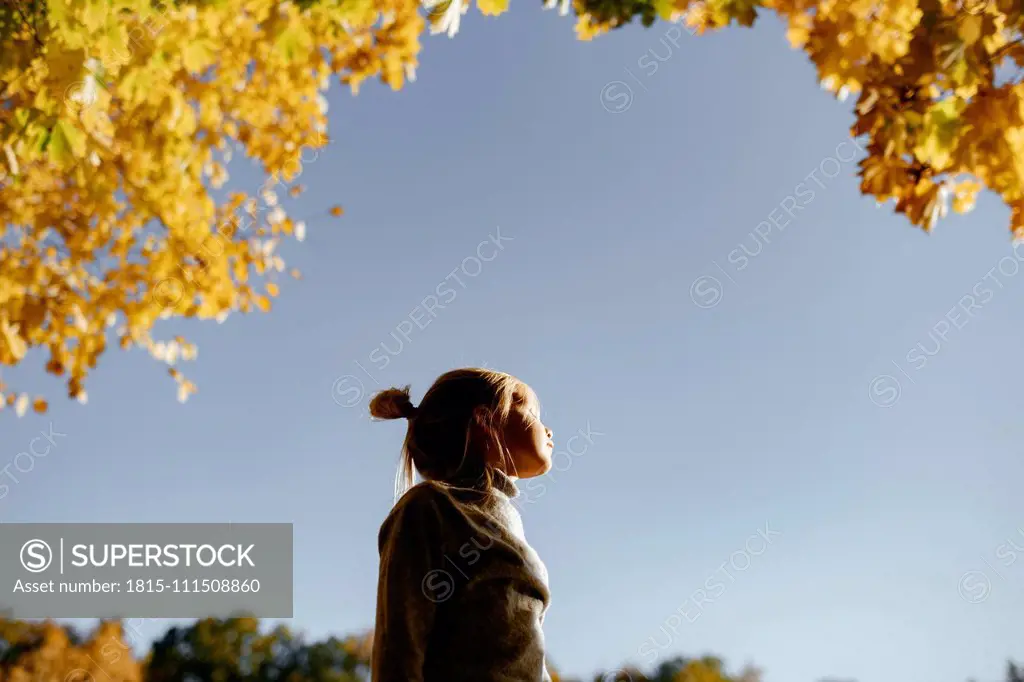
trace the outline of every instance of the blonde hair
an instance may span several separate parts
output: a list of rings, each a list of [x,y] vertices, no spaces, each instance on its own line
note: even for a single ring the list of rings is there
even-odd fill
[[[470,485],[483,483],[487,490],[493,486],[493,468],[486,460],[487,447],[493,447],[501,458],[508,457],[502,434],[518,390],[525,389],[525,384],[507,373],[481,368],[463,368],[447,372],[438,377],[427,391],[418,406],[414,406],[410,397],[410,387],[385,389],[376,394],[369,403],[370,415],[381,420],[405,418],[409,421],[395,483],[395,500],[413,485],[413,468],[425,479],[456,485]]]

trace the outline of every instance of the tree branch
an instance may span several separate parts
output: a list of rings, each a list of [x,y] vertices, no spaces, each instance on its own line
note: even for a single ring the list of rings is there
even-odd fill
[[[1003,57],[1009,50],[1018,45],[1024,43],[1024,36],[1003,46],[994,53],[992,55],[988,61],[991,63]]]
[[[14,0],[14,5],[22,19],[25,25],[31,29],[33,38],[39,48],[43,48],[44,45],[38,36],[34,19],[30,22],[21,7],[19,0]]]

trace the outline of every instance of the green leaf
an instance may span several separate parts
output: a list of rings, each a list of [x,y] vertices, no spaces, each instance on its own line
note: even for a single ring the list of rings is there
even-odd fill
[[[54,126],[51,132],[47,151],[52,162],[60,166],[70,165],[77,158],[84,157],[85,147],[85,134],[72,124],[64,120],[59,120]]]
[[[293,23],[279,35],[275,43],[275,47],[282,52],[286,60],[290,62],[294,60],[298,55],[308,53],[312,46],[312,41],[310,35],[302,25],[297,23]]]
[[[36,128],[34,135],[31,139],[30,148],[34,155],[40,154],[46,150],[51,136],[50,130],[45,128]]]
[[[917,158],[936,169],[943,169],[950,163],[951,157],[962,124],[960,113],[964,106],[963,101],[954,97],[950,97],[929,107],[924,118],[922,135],[914,151]]]
[[[14,117],[18,130],[23,130],[32,122],[38,118],[39,114],[37,109],[31,108],[33,109],[20,109],[16,110]]]
[[[961,57],[955,61],[947,70],[951,81],[959,85],[965,84],[968,80],[971,74],[971,68],[966,59]]]

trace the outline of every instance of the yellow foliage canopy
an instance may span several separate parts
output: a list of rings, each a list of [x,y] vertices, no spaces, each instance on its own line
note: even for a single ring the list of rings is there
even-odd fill
[[[1011,209],[1011,233],[1015,239],[1024,238],[1024,85],[1019,81],[1024,60],[1024,4],[1016,0],[653,0],[649,3],[618,0],[575,0],[579,19],[576,32],[585,40],[626,24],[638,17],[648,26],[658,15],[684,21],[698,34],[736,24],[752,27],[760,11],[774,11],[788,26],[787,37],[794,48],[802,49],[816,66],[821,85],[842,99],[858,94],[852,135],[867,136],[867,156],[860,163],[861,191],[881,202],[888,200],[915,225],[929,231],[951,206],[956,212],[970,211],[982,186],[996,192]]]
[[[326,144],[326,90],[333,75],[353,90],[375,75],[396,90],[413,78],[423,29],[454,35],[470,0],[423,0],[425,19],[416,0],[5,0],[0,13],[0,365],[18,365],[33,348],[48,351],[48,372],[66,377],[69,397],[85,401],[84,381],[113,334],[122,349],[139,346],[167,365],[183,401],[195,388],[173,365],[197,352],[185,339],[154,340],[151,329],[158,319],[185,317],[223,320],[231,311],[269,310],[285,263],[274,251],[283,237],[303,238],[306,228],[279,207],[274,186],[297,178],[308,152]],[[639,18],[648,26],[659,18],[689,23],[699,33],[735,24],[753,26],[759,12],[774,11],[788,24],[788,39],[814,61],[822,85],[842,98],[858,94],[853,135],[867,137],[867,156],[860,163],[861,189],[928,231],[947,210],[968,211],[983,186],[998,194],[1011,209],[1012,235],[1024,237],[1024,84],[1017,81],[1024,62],[1024,5],[1018,0],[572,0],[579,38],[587,40]],[[260,162],[271,184],[256,196],[234,191],[218,202],[211,193],[228,181],[226,167],[235,149]],[[18,413],[47,406],[0,383],[0,406],[13,405]],[[477,0],[478,10],[490,16],[507,11],[508,0]],[[571,0],[547,0],[546,4],[568,12]]]
[[[414,72],[424,21],[414,0],[325,1],[305,6],[273,0],[220,0],[196,4],[135,0],[16,0],[0,5],[0,265],[0,365],[16,365],[35,347],[49,351],[48,372],[67,377],[68,396],[85,401],[84,378],[106,348],[111,327],[121,348],[140,346],[169,367],[183,400],[195,388],[173,365],[195,355],[195,348],[181,337],[159,342],[150,335],[155,320],[171,317],[223,318],[232,311],[269,310],[284,263],[274,250],[285,236],[303,237],[305,226],[291,219],[278,204],[275,185],[292,181],[326,141],[326,91],[332,74],[354,90],[374,74],[397,90]],[[257,197],[234,191],[219,203],[210,194],[227,180],[226,164],[237,149],[260,163],[271,181]],[[29,399],[0,383],[0,402],[26,410]]]
[[[142,682],[142,666],[134,658],[130,644],[126,642],[121,623],[110,621],[101,623],[87,640],[78,645],[71,642],[65,629],[52,622],[32,623],[0,618],[0,641],[12,647],[7,653],[5,665],[0,665],[0,682],[32,682],[39,680],[58,682],[91,682],[102,679],[112,682]],[[22,651],[17,657],[10,655],[18,650]]]

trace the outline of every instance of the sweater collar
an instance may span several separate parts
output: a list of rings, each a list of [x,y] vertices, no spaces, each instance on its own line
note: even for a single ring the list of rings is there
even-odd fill
[[[449,480],[444,483],[451,489],[473,491],[479,493],[493,492],[505,498],[516,498],[520,493],[513,479],[501,470],[491,468],[491,476],[492,486],[489,492],[486,483],[486,476],[482,474],[474,478],[460,478]]]
[[[492,473],[492,479],[494,488],[509,498],[516,498],[520,493],[512,478],[502,471],[493,468]]]

